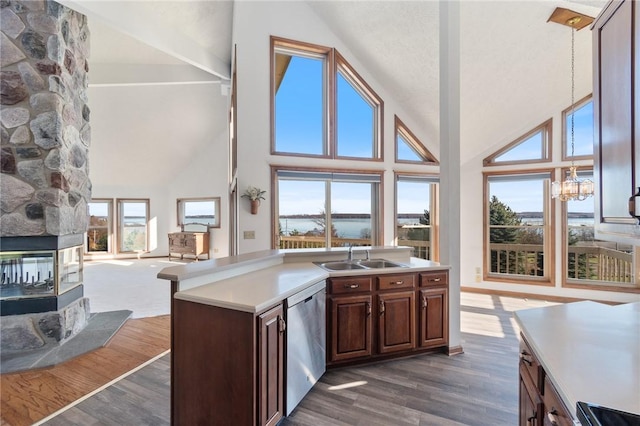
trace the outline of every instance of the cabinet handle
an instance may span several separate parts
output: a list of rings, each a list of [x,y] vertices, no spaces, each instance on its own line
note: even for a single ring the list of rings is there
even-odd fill
[[[380,301],[380,315],[383,315],[385,311],[385,306],[384,301]]]
[[[279,332],[283,334],[286,329],[286,324],[285,320],[281,317],[279,319]]]
[[[559,426],[559,419],[557,415],[557,411],[553,406],[551,411],[547,413],[547,418],[549,422],[552,426]]]
[[[403,280],[399,280],[401,281],[390,282],[390,285],[403,285],[404,283],[404,281]]]
[[[351,289],[355,289],[359,288],[359,284],[344,284],[344,288]]]
[[[428,301],[426,297],[427,296],[422,296],[422,309],[426,309],[427,305],[428,305]]]
[[[435,278],[428,281],[432,282],[440,282],[441,280],[441,278]]]
[[[637,219],[640,219],[640,216],[636,215],[636,205],[635,198],[640,197],[640,187],[638,187],[638,192],[630,197],[628,203],[629,212],[630,216],[631,216]]]
[[[531,355],[526,352],[527,351],[522,351],[522,354],[521,352],[520,357],[521,361],[529,365],[530,366],[532,366],[532,360],[528,359],[527,357]]]
[[[370,302],[366,302],[366,307],[367,311],[366,312],[367,316],[370,316],[371,314],[371,304]]]

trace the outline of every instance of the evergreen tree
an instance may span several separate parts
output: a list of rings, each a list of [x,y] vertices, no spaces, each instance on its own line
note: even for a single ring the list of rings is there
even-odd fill
[[[489,207],[490,223],[491,227],[490,232],[490,243],[509,243],[516,242],[518,230],[514,228],[500,227],[492,227],[494,226],[521,226],[521,220],[513,210],[507,205],[502,202],[494,195],[491,199]]]

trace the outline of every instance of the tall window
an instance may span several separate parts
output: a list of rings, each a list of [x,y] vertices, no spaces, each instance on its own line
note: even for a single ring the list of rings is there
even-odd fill
[[[563,204],[566,234],[565,243],[566,281],[568,285],[586,288],[596,286],[625,287],[634,287],[633,278],[633,246],[629,245],[595,239],[594,228],[594,202],[574,201],[569,201]],[[593,180],[593,170],[578,171],[579,178]],[[569,171],[564,170],[565,177]]]
[[[314,155],[326,155],[326,135],[325,131],[326,109],[326,79],[327,59],[325,53],[306,51],[282,47],[274,52],[274,119],[275,151],[283,153],[290,153]]]
[[[552,276],[551,271],[552,263],[550,253],[552,230],[550,223],[550,199],[548,190],[551,173],[545,172],[521,174],[502,174],[486,175],[486,185],[488,197],[485,201],[485,228],[488,235],[485,261],[487,274],[493,279],[526,280],[549,282]]]
[[[272,37],[272,153],[277,154],[316,156],[331,158],[352,158],[368,160],[381,159],[382,119],[383,102],[350,65],[335,49]]]
[[[438,260],[437,245],[437,205],[437,177],[433,176],[396,174],[396,233],[397,245],[413,247],[413,256],[431,260]]]
[[[119,252],[132,252],[147,251],[148,247],[149,199],[117,199],[118,216]]]
[[[368,174],[316,171],[281,170],[275,170],[277,186],[277,215],[278,219],[275,246],[281,248],[337,247],[346,245],[361,246],[375,245],[379,243],[379,229],[381,221],[378,210],[380,189],[381,174]]]
[[[111,199],[94,199],[88,203],[89,211],[89,223],[86,235],[86,244],[85,253],[112,253],[112,226],[113,204]]]

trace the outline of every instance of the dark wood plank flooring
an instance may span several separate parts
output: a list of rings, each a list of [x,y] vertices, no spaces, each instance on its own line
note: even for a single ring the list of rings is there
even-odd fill
[[[361,425],[517,425],[518,387],[517,371],[518,357],[518,330],[512,316],[513,310],[544,306],[548,302],[463,292],[461,296],[461,321],[463,354],[450,357],[443,354],[433,354],[357,367],[344,368],[327,372],[305,398],[291,416],[281,422],[282,426]],[[43,424],[50,425],[169,425],[169,355],[167,355],[65,411]]]

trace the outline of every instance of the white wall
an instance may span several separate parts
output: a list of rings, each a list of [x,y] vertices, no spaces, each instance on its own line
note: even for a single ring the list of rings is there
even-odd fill
[[[176,198],[199,197],[221,197],[221,210],[223,223],[227,223],[228,127],[226,113],[227,96],[222,96],[219,84],[201,84],[151,85],[129,85],[89,87],[89,103],[91,110],[92,144],[90,151],[90,176],[93,187],[92,198],[150,198],[150,251],[144,256],[166,256],[168,252],[167,233],[178,231]],[[211,256],[216,257],[228,255],[228,232],[226,227],[211,230]],[[213,111],[222,111],[217,116]]]

